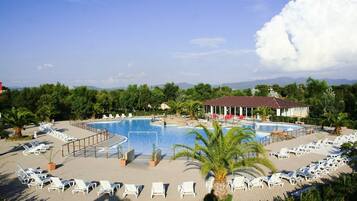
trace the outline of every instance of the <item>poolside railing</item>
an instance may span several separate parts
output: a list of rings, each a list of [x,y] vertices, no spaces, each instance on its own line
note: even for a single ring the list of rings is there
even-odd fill
[[[71,141],[62,145],[62,157],[68,156],[71,155],[75,157],[77,152],[79,152],[84,151],[84,155],[86,155],[86,149],[92,146],[108,140],[109,138],[110,137],[108,132],[107,131],[103,131],[93,135],[83,138]]]
[[[258,141],[265,146],[270,144],[272,143],[284,141],[290,139],[296,138],[310,134],[314,133],[316,129],[316,127],[302,127],[300,128],[295,130],[289,131],[280,131],[284,133],[286,137],[285,138],[283,137],[271,135],[260,138]]]

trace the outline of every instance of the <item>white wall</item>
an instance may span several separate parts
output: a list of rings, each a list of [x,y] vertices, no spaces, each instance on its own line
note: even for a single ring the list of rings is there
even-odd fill
[[[307,107],[297,107],[295,108],[285,108],[281,109],[281,116],[296,117],[307,117],[309,112],[309,108]]]

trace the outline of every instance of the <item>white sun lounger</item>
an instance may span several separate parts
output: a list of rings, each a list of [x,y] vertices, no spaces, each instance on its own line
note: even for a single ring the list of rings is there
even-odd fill
[[[18,178],[22,184],[27,184],[32,180],[31,175],[31,174],[35,174],[41,178],[42,179],[46,178],[47,176],[47,174],[42,172],[44,171],[41,169],[36,169],[30,168],[24,169],[19,165],[17,165],[16,174]]]
[[[295,148],[290,148],[288,151],[288,153],[292,153],[298,156],[299,156],[305,153],[300,147],[293,147]]]
[[[281,148],[279,152],[274,152],[270,154],[273,155],[274,155],[278,157],[278,159],[283,158],[289,158],[290,156],[288,152],[288,149],[286,148]]]
[[[280,178],[285,179],[288,181],[289,181],[290,184],[294,185],[299,181],[300,181],[301,178],[297,176],[297,175],[296,171],[292,171],[285,173],[281,173],[280,176]]]
[[[48,190],[50,193],[50,190],[58,190],[59,193],[61,191],[64,192],[65,187],[68,186],[70,187],[74,185],[74,181],[68,180],[61,180],[60,178],[56,177],[50,177],[51,181],[51,184],[49,188],[48,186]]]
[[[33,154],[38,155],[47,151],[45,150],[47,149],[43,149],[42,147],[31,147],[31,148],[24,144],[25,145],[22,145],[25,150],[21,153],[23,153],[23,155],[28,156],[26,155]]]
[[[115,116],[115,119],[119,119],[120,117],[119,113],[118,115],[117,113]]]
[[[36,174],[32,174],[30,175],[31,179],[30,182],[27,184],[29,188],[31,186],[39,187],[41,189],[43,188],[44,184],[51,182],[50,178],[42,178],[38,175]]]
[[[128,118],[132,118],[133,117],[132,113],[129,113],[128,116]]]
[[[297,175],[302,177],[306,180],[314,179],[318,176],[310,172],[310,169],[307,167],[302,167],[304,168],[300,168],[297,172]]]
[[[284,184],[282,180],[281,181],[280,176],[281,174],[279,173],[275,173],[269,177],[266,177],[262,179],[267,183],[267,184],[269,188],[273,186],[274,186],[278,185],[282,187]]]
[[[124,190],[123,197],[126,197],[128,195],[135,195],[136,199],[138,197],[139,193],[139,186],[134,184],[124,184]]]
[[[115,190],[119,189],[120,188],[120,184],[112,183],[108,182],[110,181],[105,180],[101,180],[100,183],[99,189],[97,194],[98,196],[102,194],[109,194],[110,196],[114,195]]]
[[[255,178],[249,181],[247,181],[248,187],[250,189],[252,189],[254,187],[258,187],[263,188],[264,184],[263,183],[263,179],[262,177],[259,177]]]
[[[112,119],[114,118],[112,114],[109,114],[109,118]]]
[[[81,192],[84,194],[88,194],[90,189],[94,189],[97,185],[97,183],[93,182],[86,182],[80,179],[74,179],[75,183],[74,189],[72,190],[72,194],[76,193]]]
[[[30,144],[32,147],[33,148],[39,148],[45,150],[47,150],[51,148],[51,145],[46,144],[38,142],[39,141],[31,141]]]
[[[205,185],[207,189],[208,193],[210,193],[213,187],[214,179],[214,177],[212,176],[210,177],[206,180]]]
[[[230,187],[232,192],[233,192],[237,189],[241,189],[246,190],[245,177],[241,176],[237,176],[233,178],[234,179],[230,181],[229,184]]]
[[[154,182],[153,184],[152,182],[151,194],[151,198],[152,198],[156,195],[160,195],[164,197],[166,197],[165,188],[163,182]]]
[[[189,182],[184,182],[180,185],[178,185],[178,191],[180,194],[181,200],[184,196],[185,195],[193,195],[195,197],[196,194],[194,188],[194,182],[192,181],[187,181]]]
[[[102,119],[108,119],[108,117],[104,114],[102,117]]]

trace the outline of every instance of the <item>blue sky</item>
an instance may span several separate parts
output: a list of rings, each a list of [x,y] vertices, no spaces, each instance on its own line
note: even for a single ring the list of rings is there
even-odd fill
[[[317,77],[327,77],[334,75],[343,78],[353,78],[355,74],[335,74],[333,70],[287,72],[263,66],[256,52],[256,32],[275,15],[279,14],[288,1],[284,0],[234,0],[230,1],[188,0],[154,0],[50,0],[0,0],[0,79],[7,86],[30,86],[46,83],[60,82],[70,85],[89,85],[101,87],[116,87],[134,83],[161,84],[169,81],[194,83],[203,82],[216,83],[235,82],[284,76],[294,77],[311,75]]]

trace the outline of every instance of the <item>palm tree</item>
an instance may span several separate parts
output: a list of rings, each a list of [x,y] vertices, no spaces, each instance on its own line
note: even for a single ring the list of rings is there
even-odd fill
[[[186,109],[188,113],[189,114],[191,119],[197,119],[198,113],[199,113],[202,106],[202,103],[198,101],[189,101],[185,103],[186,107]]]
[[[348,120],[348,116],[347,113],[340,113],[336,114],[331,114],[330,120],[332,124],[335,128],[333,132],[334,134],[339,135],[341,134],[342,127],[346,122]]]
[[[254,140],[255,134],[252,130],[238,127],[231,128],[224,134],[222,129],[218,122],[213,122],[213,131],[202,125],[198,126],[203,129],[205,135],[194,129],[190,134],[195,135],[195,145],[192,147],[186,145],[178,144],[174,145],[174,149],[181,149],[173,157],[174,160],[181,157],[187,157],[198,161],[190,164],[199,168],[203,176],[204,175],[213,174],[215,178],[213,187],[214,193],[220,200],[225,199],[228,193],[227,188],[227,183],[226,179],[229,174],[233,174],[237,172],[246,172],[250,174],[263,173],[262,165],[275,172],[275,168],[271,161],[267,157],[266,152],[263,146]]]
[[[254,112],[255,114],[259,114],[260,115],[263,122],[267,120],[270,115],[272,114],[272,110],[270,108],[266,107],[258,107]]]
[[[15,133],[15,137],[21,137],[22,135],[22,131],[25,125],[27,125],[31,123],[37,123],[36,119],[34,114],[28,110],[24,108],[15,108],[13,107],[12,109],[4,113],[3,117],[3,121],[5,125],[6,124],[10,126],[14,129]]]

